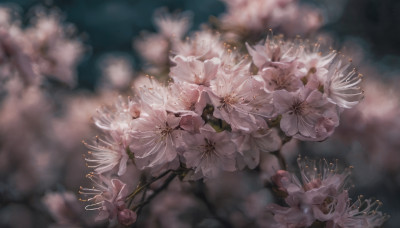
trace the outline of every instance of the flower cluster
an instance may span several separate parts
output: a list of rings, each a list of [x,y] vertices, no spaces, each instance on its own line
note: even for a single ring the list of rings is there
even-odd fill
[[[279,36],[268,37],[264,43],[253,46],[246,44],[250,56],[240,52],[237,48],[223,42],[220,35],[209,30],[202,30],[186,40],[176,44],[172,49],[171,64],[169,71],[170,82],[166,86],[149,76],[137,79],[134,85],[135,95],[126,100],[121,97],[113,108],[103,107],[93,119],[95,123],[104,133],[92,143],[87,145],[90,151],[86,160],[97,174],[116,173],[120,176],[124,175],[130,161],[140,170],[148,170],[155,177],[168,170],[179,170],[186,180],[193,180],[214,178],[222,171],[231,171],[241,170],[246,167],[253,169],[259,165],[260,153],[279,151],[283,141],[292,138],[309,141],[321,141],[330,136],[339,124],[339,114],[343,109],[352,107],[360,101],[363,95],[360,87],[361,79],[355,70],[348,70],[350,63],[346,62],[333,51],[323,55],[319,50],[319,44],[312,45],[300,40],[285,40]]]
[[[170,70],[170,76],[174,81],[165,86],[150,77],[139,79],[135,84],[136,96],[127,102],[121,100],[116,106],[115,110],[103,109],[95,119],[96,125],[107,132],[106,140],[101,140],[102,145],[90,146],[93,158],[88,158],[87,162],[94,162],[96,167],[95,171],[101,173],[108,171],[119,164],[119,175],[123,175],[129,155],[134,156],[135,164],[141,169],[149,168],[159,170],[167,167],[176,169],[180,166],[191,169],[196,177],[214,177],[219,170],[234,171],[245,166],[253,168],[258,165],[259,153],[278,150],[281,143],[276,130],[271,128],[274,122],[280,122],[280,128],[287,136],[305,140],[318,141],[326,139],[338,125],[340,108],[351,108],[363,97],[359,85],[361,79],[352,71],[347,71],[349,64],[343,64],[341,60],[335,59],[336,53],[332,52],[326,55],[319,54],[317,47],[312,50],[304,47],[305,43],[297,44],[278,37],[268,37],[264,45],[247,46],[252,59],[241,56],[239,52],[229,48],[220,41],[218,35],[205,31],[182,45],[175,56],[171,57],[173,65]],[[255,75],[250,69],[253,63],[259,69]],[[211,44],[206,46],[200,45],[204,43]]]
[[[40,7],[36,7],[33,11],[29,26],[25,28],[21,27],[21,20],[18,14],[10,7],[0,7],[0,69],[2,76],[7,75],[12,75],[15,70],[26,82],[32,83],[38,75],[46,77],[53,78],[70,86],[74,86],[76,74],[75,69],[83,53],[83,45],[80,40],[76,38],[74,26],[70,24],[64,25],[61,13],[56,10],[46,10]]]
[[[153,15],[157,33],[145,33],[132,44],[145,64],[137,66],[129,55],[118,53],[102,54],[94,45],[93,58],[102,72],[102,80],[90,91],[81,91],[82,85],[72,91],[67,91],[76,84],[76,67],[84,51],[84,46],[73,25],[65,23],[63,14],[55,8],[35,7],[27,11],[28,18],[19,16],[25,9],[13,4],[0,5],[0,175],[5,181],[0,186],[0,227],[59,226],[100,227],[98,220],[108,220],[112,226],[166,227],[379,227],[388,217],[379,211],[380,202],[360,199],[352,203],[348,191],[350,170],[322,161],[299,160],[301,179],[289,172],[293,152],[301,154],[312,144],[328,149],[330,141],[314,143],[328,139],[335,131],[348,140],[354,139],[369,146],[370,159],[384,167],[393,186],[398,161],[392,157],[397,147],[398,99],[375,90],[386,90],[373,83],[363,87],[371,91],[363,104],[353,109],[363,98],[361,87],[362,78],[343,55],[306,40],[269,35],[265,40],[255,43],[271,28],[290,37],[300,34],[306,37],[322,25],[322,11],[293,0],[221,0],[227,4],[227,12],[210,18],[211,26],[202,24],[199,30],[188,34],[192,16],[189,12],[170,14],[162,8]],[[82,213],[83,208],[75,194],[68,192],[87,185],[88,180],[92,186],[79,188],[82,201],[88,204],[85,209],[96,213]],[[111,14],[122,3],[114,2],[94,10]],[[89,120],[99,103],[115,105],[100,107],[92,120],[98,129],[91,129]],[[80,145],[81,138],[96,134],[94,140]],[[340,116],[345,109],[351,109],[341,121],[342,132],[338,130]],[[130,97],[124,98],[131,88],[135,91]],[[89,170],[86,181],[80,174]],[[375,179],[380,176],[371,165]],[[284,199],[286,205],[272,204]],[[134,77],[148,73],[156,76]],[[354,174],[362,172],[358,166]],[[80,155],[89,147],[88,154]],[[97,215],[95,224],[91,218]],[[378,131],[380,136],[372,136]]]
[[[379,227],[387,220],[388,216],[383,214],[378,210],[381,204],[379,201],[363,200],[359,197],[357,201],[352,204],[348,194],[348,178],[350,174],[350,169],[341,170],[337,164],[329,163],[325,160],[316,161],[298,158],[298,164],[301,175],[301,181],[293,174],[283,170],[279,170],[272,178],[278,191],[285,196],[285,201],[289,207],[280,206],[276,204],[272,204],[268,205],[268,210],[273,213],[276,224],[271,227],[307,227],[321,223],[325,223],[327,227]]]

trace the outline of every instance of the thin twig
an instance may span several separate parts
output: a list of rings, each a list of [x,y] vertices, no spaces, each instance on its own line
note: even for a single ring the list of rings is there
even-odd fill
[[[146,198],[147,190],[149,189],[146,188],[143,192],[140,202],[140,204],[143,204]],[[137,212],[138,213],[136,213],[138,217],[141,212],[143,207],[140,207]]]
[[[166,175],[173,170],[168,170],[166,171],[159,176],[152,179],[148,182],[145,184],[136,188],[136,190],[129,195],[128,194],[127,199],[129,199],[133,198],[143,190],[156,181],[160,179]]]
[[[144,201],[135,206],[133,209],[134,210],[138,209],[138,211],[140,210],[162,191],[167,188],[170,183],[177,175],[176,173],[172,173],[165,181],[162,186],[156,189],[152,195],[151,195]]]

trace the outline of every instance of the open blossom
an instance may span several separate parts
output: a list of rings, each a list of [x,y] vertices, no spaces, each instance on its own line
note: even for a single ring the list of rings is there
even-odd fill
[[[125,199],[129,193],[126,184],[121,181],[117,179],[109,179],[103,176],[99,175],[88,174],[88,178],[93,181],[93,188],[85,188],[81,187],[79,193],[83,195],[87,199],[80,199],[89,204],[84,208],[87,210],[98,210],[99,212],[98,217],[97,215],[96,220],[101,220],[108,219],[112,223],[117,221],[117,219],[121,220],[120,216],[124,216],[123,217],[122,221],[126,223],[130,220],[131,224],[136,220],[136,213],[126,213]],[[132,217],[128,220],[127,216]]]
[[[360,86],[361,82],[361,74],[357,74],[355,69],[348,71],[350,64],[343,64],[342,61],[338,61],[330,67],[330,70],[324,84],[324,91],[329,101],[343,108],[351,108],[358,104],[363,97],[363,92]]]
[[[194,169],[195,177],[215,177],[220,170],[229,171],[236,171],[235,160],[236,146],[231,140],[230,132],[225,131],[217,133],[211,126],[207,125],[200,129],[200,134],[193,134],[187,133],[182,136],[185,144],[185,150],[183,154],[186,161],[187,166]]]
[[[350,202],[347,191],[345,191],[342,197],[338,198],[338,201],[342,201],[335,207],[337,208],[336,212],[337,216],[326,224],[329,227],[353,227],[358,228],[365,227],[372,228],[377,227],[381,227],[382,225],[389,217],[385,214],[378,210],[382,204],[379,200],[363,199],[360,197],[353,203]]]
[[[295,175],[290,174],[286,171],[278,172],[277,176],[272,178],[278,187],[286,193],[285,201],[289,207],[284,207],[274,204],[269,205],[269,209],[274,215],[275,221],[282,225],[285,224],[295,227],[299,227],[310,226],[315,220],[326,221],[332,219],[334,210],[335,198],[341,194],[348,181],[349,171],[340,172],[335,164],[329,164],[324,160],[318,162],[306,160],[304,161],[299,158],[298,163],[301,175],[301,182]]]
[[[247,48],[253,60],[253,62],[258,68],[266,83],[266,90],[272,90],[283,89],[294,92],[296,89],[300,89],[302,86],[299,80],[307,87],[311,89],[316,89],[323,93],[328,101],[342,108],[353,108],[363,97],[363,93],[360,87],[361,81],[360,74],[357,74],[355,69],[348,70],[351,64],[343,61],[342,57],[337,57],[337,51],[331,51],[326,54],[322,54],[319,43],[311,44],[309,42],[300,40],[296,41],[285,41],[280,37],[268,37],[263,45],[259,44],[252,47],[247,44]]]
[[[135,154],[136,159],[143,160],[144,167],[152,167],[162,165],[172,161],[177,158],[177,151],[176,149],[179,143],[181,131],[178,128],[181,117],[177,117],[171,113],[167,113],[166,109],[146,107],[146,106],[141,116],[135,123],[135,130],[133,130],[131,134],[132,140],[130,147],[131,151]]]
[[[264,68],[261,72],[261,76],[265,82],[265,88],[268,92],[272,92],[278,90],[285,90],[290,92],[294,92],[298,90],[304,86],[302,81],[301,81],[300,77],[296,76],[292,69],[286,69],[267,67],[269,68]]]
[[[172,111],[176,113],[194,113],[198,115],[201,115],[206,105],[206,94],[201,87],[196,85],[178,81],[170,85],[170,92],[171,90],[170,96],[168,100],[167,106],[167,110]]]
[[[274,204],[270,204],[268,208],[274,215],[275,223],[282,225],[276,227],[307,227],[312,225],[315,221],[326,222],[327,227],[354,227],[358,228],[365,227],[374,227],[381,226],[388,217],[377,211],[379,205],[378,201],[371,203],[370,199],[363,202],[359,200],[352,204],[350,202],[347,191],[348,179],[350,173],[349,169],[340,170],[337,165],[332,163],[328,164],[326,160],[322,160],[318,162],[311,160],[303,160],[299,158],[298,163],[301,175],[301,182],[295,175],[285,171],[279,171],[272,178],[278,189],[286,194],[285,198],[288,208]]]
[[[205,60],[204,62],[198,60],[193,57],[188,57],[177,55],[171,60],[177,65],[171,68],[170,76],[175,80],[186,82],[199,85],[209,86],[211,80],[215,78],[219,68],[220,64],[220,58],[213,58],[209,60]]]
[[[97,111],[97,115],[93,117],[93,119],[97,127],[107,132],[110,137],[110,142],[115,144],[122,148],[126,148],[130,143],[130,137],[129,135],[134,125],[134,120],[138,118],[141,112],[141,106],[138,102],[133,99],[129,98],[127,102],[120,96],[117,101],[113,108],[107,107],[104,106]]]
[[[334,106],[324,99],[322,93],[316,90],[312,90],[305,88],[295,93],[290,93],[284,90],[277,91],[273,94],[274,98],[274,104],[277,114],[281,114],[282,118],[280,124],[282,130],[289,136],[305,138],[310,138],[313,140],[323,140],[333,133],[333,129],[338,125],[338,114],[335,110],[335,106]],[[327,113],[331,115],[326,115]]]
[[[247,49],[249,53],[252,57],[253,62],[257,67],[260,71],[261,70],[266,67],[274,66],[283,67],[287,67],[297,59],[303,51],[305,49],[299,46],[294,43],[289,41],[285,41],[280,37],[272,37],[268,36],[264,44],[258,44],[252,47],[247,43],[246,44]]]
[[[90,145],[86,143],[84,144],[91,150],[88,152],[89,156],[84,159],[88,162],[88,168],[94,168],[94,172],[101,174],[107,172],[111,170],[118,165],[118,175],[122,175],[126,172],[127,162],[129,157],[126,151],[128,147],[125,147],[121,144],[112,143],[110,139],[108,140],[104,140],[96,137],[95,145]]]
[[[281,140],[278,135],[276,129],[269,129],[265,121],[257,121],[256,125],[258,126],[257,129],[250,133],[246,132],[236,132],[231,140],[238,146],[238,155],[243,159],[238,159],[238,161],[243,160],[243,166],[246,165],[251,169],[253,169],[259,164],[260,160],[260,152],[270,152],[275,151],[279,149],[281,145]]]
[[[208,93],[211,101],[215,108],[214,112],[214,116],[224,120],[231,125],[232,129],[250,131],[256,127],[255,123],[258,116],[270,116],[272,113],[271,95],[264,91],[263,83],[257,76],[245,75],[232,75],[221,72],[215,80],[211,82],[210,90]]]
[[[304,45],[306,46],[299,57],[298,61],[300,66],[298,66],[299,70],[308,81],[312,81],[315,80],[320,81],[325,79],[327,74],[328,74],[329,68],[334,61],[334,60],[337,55],[336,51],[330,51],[328,54],[324,55],[320,52],[320,44],[318,43],[313,44],[305,43]]]
[[[139,77],[139,78],[135,80],[133,89],[134,88],[141,103],[149,105],[153,107],[165,107],[167,103],[167,102],[170,92],[168,87],[163,85],[152,77],[148,76],[144,76],[146,77]]]

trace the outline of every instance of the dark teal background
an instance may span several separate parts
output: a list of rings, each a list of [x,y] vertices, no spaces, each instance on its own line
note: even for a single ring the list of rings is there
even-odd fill
[[[78,68],[78,88],[86,88],[93,89],[100,74],[97,63],[100,57],[106,53],[122,53],[130,55],[135,59],[135,67],[139,69],[140,61],[132,48],[132,39],[138,36],[141,30],[154,31],[152,16],[155,9],[166,6],[172,12],[179,10],[184,11],[188,10],[193,12],[193,29],[197,29],[199,24],[207,22],[211,15],[218,16],[225,10],[224,4],[217,0],[58,0],[50,1],[28,0],[2,0],[1,3],[13,3],[21,6],[23,15],[28,18],[28,9],[39,4],[58,7],[65,15],[67,21],[75,24],[79,32],[86,35],[85,43],[91,48]],[[334,35],[338,46],[339,44],[350,37],[358,40],[376,62],[381,64],[385,71],[397,72],[400,65],[400,15],[400,1],[396,0],[338,0],[334,2],[327,0],[302,0],[306,2],[316,5],[328,14],[330,22],[321,29]],[[332,9],[336,7],[343,10]]]

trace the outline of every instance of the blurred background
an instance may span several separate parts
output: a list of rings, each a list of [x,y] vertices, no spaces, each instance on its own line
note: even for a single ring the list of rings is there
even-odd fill
[[[97,79],[101,76],[97,64],[102,55],[111,52],[118,52],[131,56],[135,61],[136,67],[140,64],[140,60],[132,48],[132,39],[145,30],[155,32],[152,16],[156,8],[167,7],[171,12],[188,11],[193,12],[193,30],[197,29],[200,24],[208,22],[210,16],[218,16],[226,10],[224,3],[217,0],[149,0],[116,0],[112,1],[104,0],[88,0],[84,1],[74,0],[43,1],[27,0],[17,0],[13,1],[3,0],[1,4],[17,4],[24,15],[28,13],[30,8],[39,4],[57,7],[65,14],[66,20],[76,26],[79,32],[85,35],[85,41],[91,46],[90,50],[78,67],[78,88],[86,88],[93,89]],[[400,29],[398,25],[400,21],[400,2],[396,0],[339,0],[334,2],[325,0],[303,0],[302,2],[315,5],[323,11],[325,22],[320,31],[329,33],[333,36],[338,49],[347,39],[355,40],[365,51],[368,56],[381,67],[384,75],[398,72],[400,49]]]
[[[80,185],[86,185],[85,175],[88,171],[82,156],[86,150],[80,141],[89,139],[98,133],[90,119],[100,105],[112,104],[118,92],[125,93],[130,87],[115,89],[118,85],[108,90],[104,80],[109,57],[123,57],[127,73],[131,80],[143,71],[144,62],[134,47],[134,40],[143,35],[143,31],[154,34],[157,30],[152,17],[157,8],[165,7],[171,12],[191,11],[192,24],[191,31],[198,30],[203,23],[207,23],[221,16],[228,9],[223,1],[213,0],[68,0],[46,1],[24,0],[1,0],[0,7],[9,7],[19,14],[21,27],[30,27],[31,17],[37,13],[31,10],[38,6],[59,11],[63,22],[74,26],[73,39],[78,40],[81,46],[75,72],[76,79],[72,86],[49,77],[40,86],[45,92],[18,93],[13,99],[6,96],[12,92],[0,93],[0,227],[45,227],[51,224],[63,224],[62,207],[71,209],[68,219],[79,222],[80,226],[89,226],[91,217],[83,219],[78,216],[83,208],[70,193],[76,194]],[[324,38],[332,46],[352,58],[354,64],[366,78],[366,99],[359,109],[344,114],[340,128],[331,139],[321,143],[310,143],[294,142],[287,146],[287,159],[294,162],[297,154],[319,157],[338,158],[354,166],[354,195],[363,193],[368,197],[374,196],[384,203],[381,210],[392,216],[384,227],[397,227],[400,222],[400,155],[400,124],[396,117],[399,112],[399,94],[398,90],[400,71],[400,0],[301,0],[299,4],[306,4],[319,9],[323,21],[319,30],[303,36]],[[91,226],[103,227],[102,222]],[[52,192],[61,192],[65,195],[56,195]],[[51,208],[52,203],[60,208]],[[30,96],[33,100],[23,99]]]

